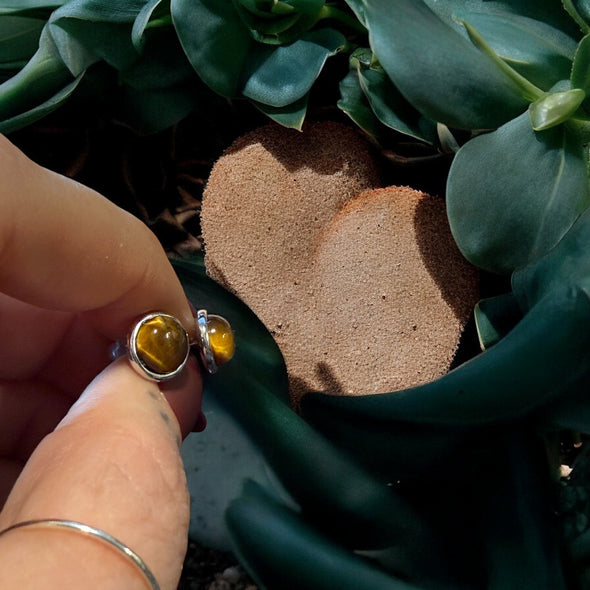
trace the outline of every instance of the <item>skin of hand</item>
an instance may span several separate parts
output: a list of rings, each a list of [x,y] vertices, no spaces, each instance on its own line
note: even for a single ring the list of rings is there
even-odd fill
[[[0,531],[17,522],[41,518],[76,520],[105,531],[122,541],[142,557],[164,590],[176,589],[186,549],[190,499],[178,448],[189,431],[205,427],[201,410],[202,378],[198,362],[193,357],[181,375],[164,384],[151,382],[135,372],[125,357],[112,363],[108,351],[113,342],[124,339],[133,323],[144,314],[155,310],[173,314],[194,336],[194,320],[183,290],[158,241],[144,224],[92,190],[33,163],[5,138],[0,136],[0,326],[0,508]],[[146,589],[146,582],[131,561],[103,542],[72,531],[27,527],[0,535],[0,587],[4,589],[55,588]]]

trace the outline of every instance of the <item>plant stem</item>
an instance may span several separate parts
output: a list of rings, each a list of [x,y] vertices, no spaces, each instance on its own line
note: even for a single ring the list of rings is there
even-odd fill
[[[465,21],[461,21],[467,32],[472,43],[479,49],[490,57],[500,70],[502,70],[522,91],[524,98],[532,102],[542,97],[545,93],[506,63],[487,43],[475,28]]]
[[[576,23],[580,28],[584,34],[588,34],[590,31],[590,27],[579,13],[575,7],[571,0],[562,0],[564,7],[566,11]]]
[[[169,14],[159,18],[149,21],[145,27],[145,29],[161,28],[172,25],[172,18]]]
[[[349,27],[355,31],[361,33],[366,33],[367,31],[365,27],[354,17],[348,14],[342,10],[332,5],[324,5],[321,9],[318,16],[318,20],[329,19],[336,20]]]

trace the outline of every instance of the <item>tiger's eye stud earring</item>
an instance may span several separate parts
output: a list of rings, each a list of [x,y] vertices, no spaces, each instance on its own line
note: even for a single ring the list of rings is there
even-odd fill
[[[199,350],[202,362],[208,372],[212,374],[216,373],[220,366],[230,361],[234,354],[235,350],[235,338],[231,327],[228,321],[223,317],[216,315],[208,315],[207,310],[199,310],[197,313],[197,322],[199,338]]]
[[[154,381],[165,381],[171,379],[179,374],[185,366],[190,350],[190,345],[188,333],[177,319],[170,315],[162,313],[150,313],[140,319],[134,326],[128,338],[128,350],[130,360],[135,369]]]
[[[182,371],[188,359],[191,346],[195,346],[199,353],[200,359],[205,369],[211,374],[216,373],[219,367],[231,360],[235,351],[235,342],[232,329],[228,321],[217,315],[208,315],[206,310],[199,310],[196,317],[197,331],[197,341],[191,342],[187,332],[179,320],[168,314],[157,312],[149,313],[138,320],[130,332],[126,344],[117,343],[110,352],[114,358],[127,353],[132,366],[142,375],[153,381],[164,381],[174,378]]]

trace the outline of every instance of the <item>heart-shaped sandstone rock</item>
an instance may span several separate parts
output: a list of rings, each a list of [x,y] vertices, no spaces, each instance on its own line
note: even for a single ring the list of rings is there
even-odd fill
[[[306,391],[353,395],[397,390],[432,380],[447,372],[457,348],[461,334],[478,296],[477,272],[461,256],[449,231],[443,200],[403,187],[379,188],[379,173],[370,146],[355,130],[335,122],[308,124],[302,133],[271,124],[239,138],[214,166],[204,193],[201,218],[208,273],[248,304],[274,336],[284,356],[295,403]]]

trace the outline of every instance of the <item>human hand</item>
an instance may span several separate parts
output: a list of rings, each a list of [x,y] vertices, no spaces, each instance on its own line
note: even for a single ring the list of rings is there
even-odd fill
[[[166,384],[150,382],[135,372],[125,358],[111,363],[108,347],[115,341],[124,339],[133,322],[149,311],[163,311],[176,317],[194,337],[194,319],[180,284],[159,243],[145,225],[88,188],[33,164],[4,138],[0,137],[0,324],[4,327],[0,347],[0,502],[0,531],[18,522],[41,518],[58,518],[79,521],[110,533],[142,557],[164,590],[177,586],[186,547],[189,512],[189,499],[179,452],[180,440],[192,429],[205,427],[201,407],[202,381],[199,365],[192,356],[182,374]],[[112,547],[73,531],[27,527],[0,536],[0,587],[5,588],[146,588],[146,583],[134,566]]]

